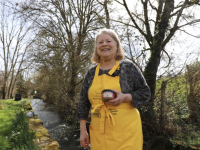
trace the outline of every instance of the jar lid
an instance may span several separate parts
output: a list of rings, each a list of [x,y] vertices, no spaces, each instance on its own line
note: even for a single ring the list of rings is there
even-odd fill
[[[109,92],[116,93],[114,91],[109,89],[106,89],[102,91],[101,94],[105,92]]]

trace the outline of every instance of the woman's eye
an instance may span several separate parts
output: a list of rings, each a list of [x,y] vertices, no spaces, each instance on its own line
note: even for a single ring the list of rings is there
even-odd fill
[[[100,42],[98,43],[102,43],[104,42]]]
[[[112,41],[108,41],[106,42],[110,42]]]

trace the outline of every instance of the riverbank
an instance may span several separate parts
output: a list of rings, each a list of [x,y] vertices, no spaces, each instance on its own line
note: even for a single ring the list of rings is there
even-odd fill
[[[47,103],[40,99],[30,99],[31,104],[35,114],[37,114],[39,119],[43,122],[43,126],[48,130],[48,132],[52,138],[56,140],[59,144],[60,150],[83,150],[85,149],[80,147],[79,136],[80,131],[79,129],[75,129],[74,126],[65,121],[63,118],[61,118],[56,108],[55,109],[55,105]]]
[[[33,139],[35,145],[36,145],[40,148],[38,149],[47,150],[60,150],[58,142],[56,140],[52,139],[48,132],[48,130],[44,127],[42,122],[38,117],[37,115],[34,115],[31,104],[29,100],[30,99],[24,99],[20,101],[15,101],[12,99],[8,99],[10,100],[0,100],[0,113],[4,113],[6,117],[4,117],[4,121],[2,117],[1,120],[1,125],[0,126],[5,127],[6,124],[8,128],[11,123],[11,117],[15,117],[15,112],[20,109],[20,110],[25,112],[25,113],[29,114],[28,116],[29,116],[27,120],[28,125],[30,132],[34,132],[35,134],[35,139]],[[5,137],[1,136],[0,139],[5,141],[1,143],[4,143],[5,147],[9,147],[9,143],[5,143],[9,140],[7,140],[10,137]],[[6,131],[9,131],[9,129],[6,129]],[[3,128],[0,129],[1,130],[3,130]],[[32,112],[32,115],[30,115],[31,114]]]

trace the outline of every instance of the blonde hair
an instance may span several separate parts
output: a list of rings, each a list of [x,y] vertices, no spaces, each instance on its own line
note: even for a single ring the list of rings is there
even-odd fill
[[[101,60],[99,55],[97,53],[97,40],[99,36],[99,35],[104,34],[109,34],[117,44],[117,47],[116,60],[123,60],[124,58],[124,51],[122,47],[121,46],[120,40],[119,39],[116,33],[114,33],[116,32],[110,29],[103,29],[101,30],[96,34],[94,46],[94,50],[93,55],[91,59],[92,63],[100,63]]]

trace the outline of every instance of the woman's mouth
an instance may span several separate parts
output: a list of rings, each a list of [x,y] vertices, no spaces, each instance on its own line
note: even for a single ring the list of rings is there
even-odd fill
[[[103,49],[100,51],[109,51],[111,49]]]

